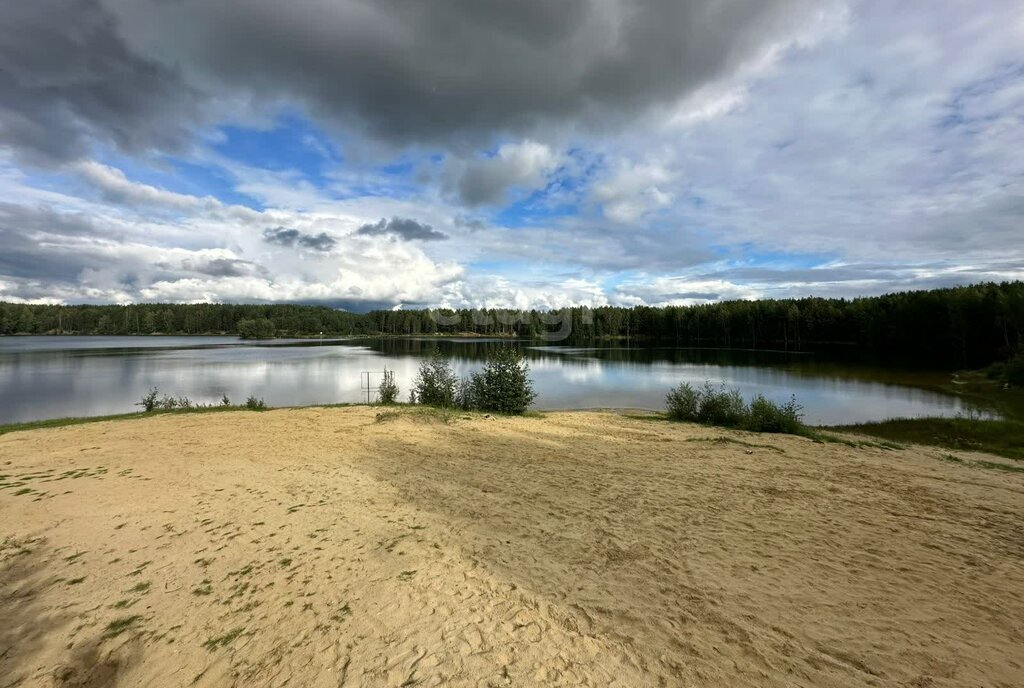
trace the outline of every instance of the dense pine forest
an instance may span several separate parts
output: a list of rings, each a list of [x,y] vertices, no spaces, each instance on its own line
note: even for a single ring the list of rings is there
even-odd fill
[[[354,313],[321,306],[288,305],[179,304],[85,305],[29,305],[0,303],[0,334],[70,334],[103,335],[188,334],[237,334],[250,337],[295,336],[458,334],[535,337],[549,332],[565,342],[578,343],[605,338],[657,341],[686,346],[812,351],[843,349],[876,356],[909,359],[952,367],[980,367],[1024,349],[1024,281],[897,293],[876,297],[849,299],[814,298],[724,302],[697,306],[572,308],[561,312],[493,310],[395,310]]]

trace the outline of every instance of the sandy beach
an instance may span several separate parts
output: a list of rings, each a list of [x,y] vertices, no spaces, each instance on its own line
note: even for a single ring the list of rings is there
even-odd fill
[[[379,418],[375,408],[356,407],[162,416],[13,433],[0,437],[0,686],[887,686],[1021,686],[1024,677],[1024,475],[970,463],[988,457],[920,447],[886,450],[643,420],[609,412],[551,413],[542,418],[491,418],[456,415],[451,421],[412,412]]]

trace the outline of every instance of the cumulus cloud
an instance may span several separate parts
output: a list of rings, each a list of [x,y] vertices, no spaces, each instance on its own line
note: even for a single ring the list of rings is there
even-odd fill
[[[723,279],[664,276],[641,276],[624,282],[618,286],[613,296],[616,305],[630,306],[647,304],[660,306],[675,305],[691,305],[726,300],[746,300],[758,298],[764,294],[757,288]]]
[[[633,223],[649,212],[669,206],[673,201],[672,185],[674,175],[664,166],[656,162],[638,164],[622,161],[610,176],[596,184],[593,191],[593,199],[600,204],[606,217],[619,223]]]
[[[105,199],[113,203],[130,205],[162,207],[179,211],[190,211],[204,208],[209,209],[221,208],[222,204],[212,197],[198,198],[194,196],[172,192],[149,185],[130,181],[121,170],[93,161],[79,161],[70,167],[84,180],[98,190]]]
[[[199,202],[193,211],[160,218],[124,205],[88,206],[89,213],[75,211],[81,200],[50,192],[45,205],[0,204],[0,300],[45,302],[96,303],[150,301],[295,301],[345,306],[356,310],[399,303],[429,303],[465,274],[461,265],[428,257],[415,243],[390,241],[383,237],[360,235],[350,230],[366,220],[339,212],[332,214],[274,209],[233,214],[222,209],[208,210]],[[0,175],[0,192],[13,197],[26,196],[28,188]],[[309,254],[326,257],[330,249],[330,259],[308,261]]]
[[[893,4],[884,0],[771,0],[754,4],[737,0],[445,0],[427,5],[359,0],[234,3],[229,0],[39,0],[7,4],[0,23],[0,199],[0,298],[97,301],[142,299],[293,300],[350,305],[684,303],[756,296],[847,295],[1020,276],[1024,260],[1019,237],[1024,208],[1024,60],[1024,25],[1012,2]],[[311,152],[310,143],[330,144],[328,154]]]
[[[561,159],[549,146],[532,141],[525,141],[517,144],[505,144],[493,155],[469,158],[455,158],[449,161],[445,174],[447,187],[465,204],[472,207],[476,206],[501,203],[510,189],[516,188],[535,189],[544,185],[548,176],[554,172]]]
[[[394,217],[389,220],[384,218],[375,223],[368,223],[363,225],[357,230],[357,234],[369,236],[378,236],[387,235],[394,236],[407,241],[418,240],[428,241],[448,239],[447,235],[435,229],[429,225],[405,218]]]

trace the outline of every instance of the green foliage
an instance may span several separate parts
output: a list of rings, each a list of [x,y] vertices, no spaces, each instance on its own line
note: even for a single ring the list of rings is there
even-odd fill
[[[680,383],[677,387],[671,390],[666,397],[666,404],[669,418],[673,420],[686,421],[696,421],[698,415],[699,399],[698,392],[689,383]]]
[[[759,394],[752,399],[744,428],[756,432],[794,434],[803,434],[804,428],[802,421],[802,408],[796,401],[795,395],[786,403],[779,405]]]
[[[495,349],[490,354],[482,370],[472,375],[470,385],[470,398],[465,401],[469,407],[498,413],[520,415],[526,411],[536,397],[529,374],[529,366],[518,348],[507,346]]]
[[[384,370],[383,378],[378,390],[380,403],[384,405],[392,405],[396,403],[400,392],[399,388],[395,380],[395,375],[394,371]]]
[[[258,398],[254,395],[250,395],[246,400],[245,407],[250,410],[266,410],[266,404],[262,398]]]
[[[474,391],[474,387],[472,379],[468,377],[462,377],[459,382],[456,390],[454,404],[459,408],[463,410],[471,410],[476,408],[476,404]]]
[[[742,398],[738,391],[725,389],[724,385],[719,388],[713,386],[707,381],[701,389],[696,389],[687,383],[682,383],[666,396],[669,417],[675,420],[695,422],[732,427],[738,427],[745,421],[747,411]]]
[[[692,306],[571,308],[554,313],[495,309],[373,311],[357,314],[319,306],[236,304],[137,304],[125,306],[67,306],[0,303],[0,334],[189,334],[212,333],[275,336],[265,324],[255,328],[246,322],[269,320],[278,336],[315,335],[321,332],[337,335],[403,335],[467,333],[488,336],[534,336],[548,332],[561,332],[569,343],[605,338],[649,338],[687,346],[805,351],[839,347],[878,358],[913,358],[915,363],[974,369],[1005,359],[1011,352],[1024,350],[1024,281],[898,293],[853,300],[813,298],[786,300],[734,301]]]
[[[729,427],[766,433],[806,434],[807,430],[801,421],[801,408],[794,395],[787,403],[779,405],[759,394],[747,405],[738,391],[727,389],[724,385],[717,388],[707,381],[700,390],[687,383],[682,383],[670,391],[666,398],[668,417],[673,420],[695,422],[710,425]]]
[[[270,339],[275,337],[276,333],[276,328],[273,322],[269,319],[265,318],[259,319],[245,319],[238,321],[237,326],[238,335],[244,339]]]
[[[457,379],[448,359],[436,348],[430,357],[422,361],[416,378],[413,384],[412,394],[417,403],[438,406],[451,406],[454,402]]]
[[[142,407],[144,412],[153,412],[157,407],[159,391],[155,386],[147,393],[137,405]]]
[[[988,373],[989,377],[1004,383],[1009,386],[1016,387],[1024,387],[1024,349],[1013,357],[1004,362],[994,364],[989,368]]]
[[[159,397],[159,391],[155,386],[147,394],[143,396],[141,401],[135,405],[142,407],[144,412],[151,412],[159,410],[166,411],[181,409],[189,409],[200,406],[185,396],[177,397],[167,396]]]

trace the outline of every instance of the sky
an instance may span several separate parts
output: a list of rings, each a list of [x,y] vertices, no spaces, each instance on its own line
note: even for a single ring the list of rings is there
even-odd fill
[[[693,304],[732,299],[857,296],[1024,277],[1024,7],[1019,0],[759,0],[289,0],[0,0],[0,301],[33,303],[276,302],[321,304],[349,309],[443,307],[560,308],[569,305]]]

